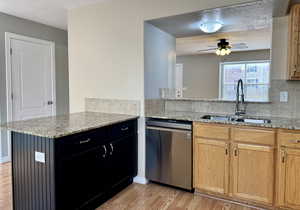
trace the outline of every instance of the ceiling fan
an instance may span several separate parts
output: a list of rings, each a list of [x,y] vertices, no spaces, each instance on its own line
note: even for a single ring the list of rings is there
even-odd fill
[[[246,43],[234,43],[229,45],[231,50],[234,50],[247,49],[248,47]],[[218,45],[216,46],[208,46],[208,48],[196,51],[199,52],[204,52],[215,51],[219,48]],[[219,44],[221,41],[222,40],[226,40],[224,39],[220,39],[219,42],[220,40]]]

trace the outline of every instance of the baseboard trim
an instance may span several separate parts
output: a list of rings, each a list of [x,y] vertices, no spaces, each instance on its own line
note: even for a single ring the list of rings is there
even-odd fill
[[[215,196],[206,194],[201,192],[195,191],[195,193],[194,194],[204,197],[220,201],[229,203],[245,207],[254,209],[261,210],[273,209],[272,207],[268,208],[255,206],[256,205],[247,204],[245,203],[232,200],[230,200],[228,199]]]
[[[143,184],[148,184],[148,181],[145,177],[137,176],[135,177],[134,177],[133,181],[134,183]]]
[[[0,163],[3,163],[10,162],[10,160],[9,156],[5,156],[5,157],[0,158]]]

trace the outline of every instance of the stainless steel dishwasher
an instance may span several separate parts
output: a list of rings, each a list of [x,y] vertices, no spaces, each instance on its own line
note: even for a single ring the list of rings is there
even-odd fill
[[[146,121],[146,176],[148,180],[157,182],[181,188],[188,190],[192,190],[192,125],[190,122],[169,120],[153,119],[151,118]]]

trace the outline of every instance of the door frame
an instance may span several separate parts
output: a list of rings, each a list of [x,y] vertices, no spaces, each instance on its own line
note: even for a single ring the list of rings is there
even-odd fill
[[[12,84],[11,51],[11,40],[15,39],[16,40],[20,40],[39,44],[46,45],[50,47],[51,55],[51,69],[50,67],[51,73],[52,92],[53,110],[53,115],[57,114],[56,113],[56,82],[55,73],[56,69],[55,64],[55,42],[35,38],[17,34],[8,32],[5,32],[5,50],[6,72],[6,94],[7,116],[7,122],[11,122],[13,118],[13,109],[12,105],[13,101],[12,96]],[[9,130],[7,134],[8,144],[8,157],[4,159],[9,162],[11,159],[11,153],[10,149],[11,145],[11,135]]]

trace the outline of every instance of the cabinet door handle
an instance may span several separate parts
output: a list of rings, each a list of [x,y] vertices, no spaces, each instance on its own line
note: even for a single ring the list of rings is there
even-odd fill
[[[111,142],[110,144],[111,150],[110,155],[112,155],[114,150],[114,148]]]
[[[284,163],[285,163],[285,159],[286,153],[284,149],[282,149],[281,152],[281,162]]]
[[[227,145],[226,143],[225,150],[225,155],[227,156],[229,153],[228,143]]]
[[[107,149],[105,145],[101,146],[103,147],[105,152],[102,156],[104,158],[105,158],[107,153]]]
[[[122,130],[120,131],[126,131],[130,128],[126,127],[124,127],[120,129]]]
[[[296,144],[300,143],[300,140],[290,140],[290,143],[295,143]]]
[[[234,156],[238,156],[238,148],[236,146],[234,149]]]
[[[89,138],[88,139],[80,141],[79,143],[82,144],[88,143],[92,140]]]

